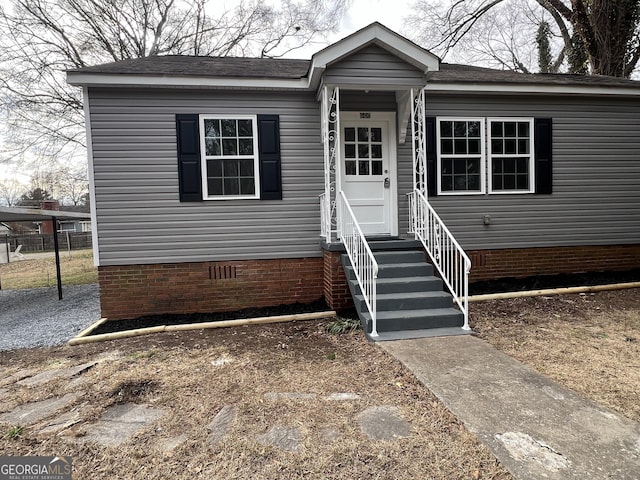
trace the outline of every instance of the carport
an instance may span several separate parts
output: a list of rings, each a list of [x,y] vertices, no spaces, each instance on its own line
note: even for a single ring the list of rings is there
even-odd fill
[[[90,214],[75,212],[69,212],[54,210],[47,210],[26,208],[8,207],[0,207],[0,222],[23,222],[52,221],[53,232],[58,296],[59,300],[62,300],[62,285],[60,265],[59,247],[57,225],[58,219],[66,219],[70,220],[83,219],[90,219]],[[9,246],[7,243],[7,258],[10,258]]]

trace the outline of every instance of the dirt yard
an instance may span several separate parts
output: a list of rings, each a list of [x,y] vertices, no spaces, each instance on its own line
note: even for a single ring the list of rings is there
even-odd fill
[[[3,352],[0,358],[0,416],[25,403],[47,399],[73,392],[80,394],[65,410],[74,424],[55,433],[42,433],[60,427],[60,412],[48,419],[26,425],[1,424],[0,450],[5,455],[72,455],[76,478],[217,479],[247,478],[388,479],[506,479],[512,478],[497,461],[401,364],[364,339],[361,331],[335,336],[324,331],[325,322],[295,323],[163,334],[83,346]],[[162,411],[161,416],[118,446],[107,446],[85,441],[96,430],[95,423],[113,406],[132,402]],[[391,407],[409,427],[407,437],[373,440],[357,421],[362,413],[376,407]],[[59,377],[29,387],[29,376],[39,372],[75,366],[98,358],[101,362],[73,378]],[[208,426],[225,406],[238,412],[220,442],[213,442]],[[264,439],[283,425],[298,435],[296,451],[287,451],[270,444]],[[26,375],[28,384],[15,383]]]
[[[471,324],[481,337],[497,348],[566,386],[601,404],[619,412],[632,419],[640,422],[640,288],[589,294],[569,295],[487,301],[471,304]]]
[[[56,272],[54,252],[44,258],[29,259],[29,254],[25,254],[27,259],[12,261],[7,264],[0,264],[0,281],[2,289],[21,289],[56,286]],[[65,251],[60,252],[61,273],[63,285],[77,285],[93,283],[97,283],[97,269],[93,264],[93,254],[91,249],[72,250],[70,255]]]

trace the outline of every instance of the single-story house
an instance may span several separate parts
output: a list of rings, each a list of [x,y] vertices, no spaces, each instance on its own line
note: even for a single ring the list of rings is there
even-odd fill
[[[640,268],[640,82],[616,78],[559,74],[524,74],[448,63],[377,22],[315,53],[310,60],[165,56],[128,60],[68,71],[68,82],[83,87],[87,130],[94,255],[99,267],[102,315],[114,320],[150,314],[221,311],[324,299],[337,310],[355,302],[374,337],[398,309],[414,312],[408,329],[425,329],[418,320],[427,289],[422,247],[466,315],[467,281],[557,273]],[[441,316],[447,316],[452,296],[428,300]],[[467,326],[458,316],[454,322],[438,321],[426,326]],[[408,286],[421,280],[423,289]]]

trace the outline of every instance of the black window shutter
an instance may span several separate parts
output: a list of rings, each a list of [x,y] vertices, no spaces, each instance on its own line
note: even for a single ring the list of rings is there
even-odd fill
[[[426,117],[426,150],[427,172],[427,192],[428,196],[437,196],[437,160],[436,117]]]
[[[552,194],[552,118],[537,118],[534,120],[535,126],[535,194]]]
[[[260,174],[260,196],[261,200],[282,200],[281,165],[279,115],[257,115],[258,129],[258,139]]]
[[[176,121],[177,146],[178,166],[179,188],[179,197],[181,202],[191,202],[202,201],[201,164],[199,130],[199,116],[196,114],[176,114]]]

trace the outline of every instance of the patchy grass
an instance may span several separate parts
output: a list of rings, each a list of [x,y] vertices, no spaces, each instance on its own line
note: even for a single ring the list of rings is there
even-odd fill
[[[54,255],[51,251],[51,255],[44,258],[22,260],[0,265],[0,280],[2,289],[21,289],[56,286],[56,271]],[[77,285],[94,283],[98,281],[97,269],[93,264],[92,249],[71,251],[71,256],[66,252],[60,252],[60,257],[62,281],[64,285]]]
[[[471,325],[482,337],[497,348],[570,388],[597,402],[621,413],[629,418],[640,421],[640,289],[631,289],[591,294],[570,295],[486,301],[471,304]]]
[[[43,370],[56,365],[76,364],[110,355],[77,380],[55,380],[34,389],[0,380],[0,389],[7,389],[0,401],[0,411],[7,411],[25,402],[45,399],[72,391],[82,392],[82,398],[71,407],[80,413],[82,422],[56,435],[39,434],[37,426],[26,426],[19,438],[0,440],[0,450],[5,455],[72,455],[76,478],[217,479],[240,478],[283,479],[363,479],[512,479],[492,455],[401,364],[365,339],[361,330],[334,336],[326,331],[327,322],[292,323],[161,334],[82,346],[24,350],[0,353],[0,378],[16,378],[15,374],[24,369]],[[106,408],[122,401],[145,403],[164,410],[164,417],[115,449],[79,441]],[[354,418],[367,407],[394,405],[411,425],[410,437],[388,441],[374,441],[364,436]],[[300,428],[303,438],[301,451],[294,454],[260,444],[255,438],[276,424]],[[235,404],[239,415],[222,443],[209,445],[207,426],[224,406]],[[188,438],[171,453],[161,452],[160,445],[168,438],[184,434]],[[269,392],[315,393],[315,399],[271,399]],[[360,396],[359,400],[331,401],[325,397],[336,392],[354,392]],[[329,428],[340,434],[333,442],[322,435]],[[6,433],[10,425],[0,425]]]

